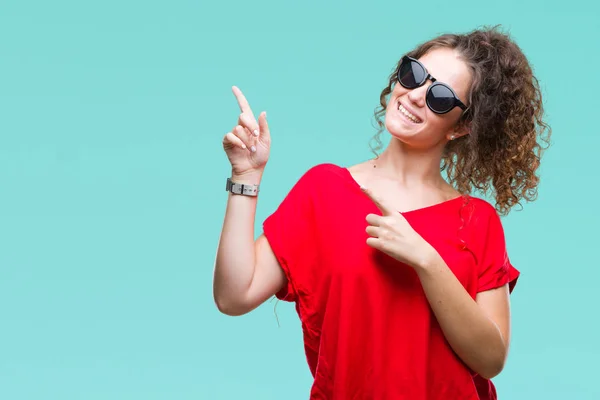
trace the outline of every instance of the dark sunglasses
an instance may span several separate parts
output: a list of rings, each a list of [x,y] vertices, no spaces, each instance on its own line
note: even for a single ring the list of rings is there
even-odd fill
[[[397,75],[397,79],[402,86],[408,89],[414,89],[425,84],[428,79],[434,83],[427,89],[426,96],[426,103],[430,110],[438,114],[442,114],[447,113],[458,105],[464,112],[467,108],[452,89],[447,85],[438,81],[428,73],[422,63],[412,57],[404,56],[401,61]]]

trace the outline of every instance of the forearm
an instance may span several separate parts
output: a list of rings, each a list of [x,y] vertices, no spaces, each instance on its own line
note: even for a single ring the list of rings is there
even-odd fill
[[[431,259],[415,269],[418,275],[427,298],[433,311],[448,342],[457,355],[474,371],[485,378],[491,378],[496,375],[502,370],[508,351],[508,338],[503,336],[502,332],[493,320],[487,316],[484,311],[468,293],[437,252]]]
[[[236,195],[229,193],[225,216],[216,256],[213,288],[215,301],[219,309],[224,312],[229,313],[244,301],[244,296],[248,291],[253,278],[256,258],[254,242],[254,232],[257,197],[241,195]],[[232,176],[233,182],[251,184],[259,184],[262,177],[262,172],[239,176]]]

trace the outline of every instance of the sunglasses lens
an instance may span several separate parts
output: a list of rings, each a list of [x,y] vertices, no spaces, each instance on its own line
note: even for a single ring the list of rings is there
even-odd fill
[[[400,66],[398,77],[400,82],[404,87],[409,88],[415,88],[421,85],[424,80],[426,75],[424,69],[417,63],[408,59],[404,59]]]
[[[454,108],[455,102],[455,97],[453,93],[449,88],[442,84],[435,84],[437,85],[432,85],[428,91],[426,100],[431,109],[439,113],[445,113],[449,111]]]

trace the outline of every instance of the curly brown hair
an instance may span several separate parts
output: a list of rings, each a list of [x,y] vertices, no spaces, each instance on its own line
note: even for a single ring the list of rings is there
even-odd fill
[[[406,55],[418,59],[434,48],[449,48],[457,51],[470,68],[473,80],[468,97],[469,109],[460,118],[458,125],[469,127],[469,134],[447,143],[442,159],[440,171],[446,171],[450,183],[462,194],[469,194],[474,189],[478,189],[485,195],[493,187],[497,211],[504,216],[523,199],[531,202],[536,198],[539,178],[536,174],[542,153],[549,144],[551,129],[543,120],[544,112],[540,87],[527,59],[521,50],[508,35],[495,26],[475,30],[465,34],[445,34],[422,44]],[[371,149],[376,153],[383,147],[380,138],[385,126],[383,120],[387,105],[387,98],[396,82],[400,60],[389,78],[388,86],[380,93],[380,104],[374,112],[379,131],[373,139],[378,144]]]

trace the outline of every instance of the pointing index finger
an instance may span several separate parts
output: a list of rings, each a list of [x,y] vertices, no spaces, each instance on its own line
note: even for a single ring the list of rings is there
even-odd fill
[[[392,215],[396,214],[396,211],[392,208],[386,204],[376,195],[369,189],[361,185],[361,189],[373,202],[381,211],[384,215]]]
[[[238,87],[234,86],[233,85],[232,90],[237,100],[240,109],[242,113],[249,113],[251,116],[252,112],[250,106],[246,98],[242,92]]]

